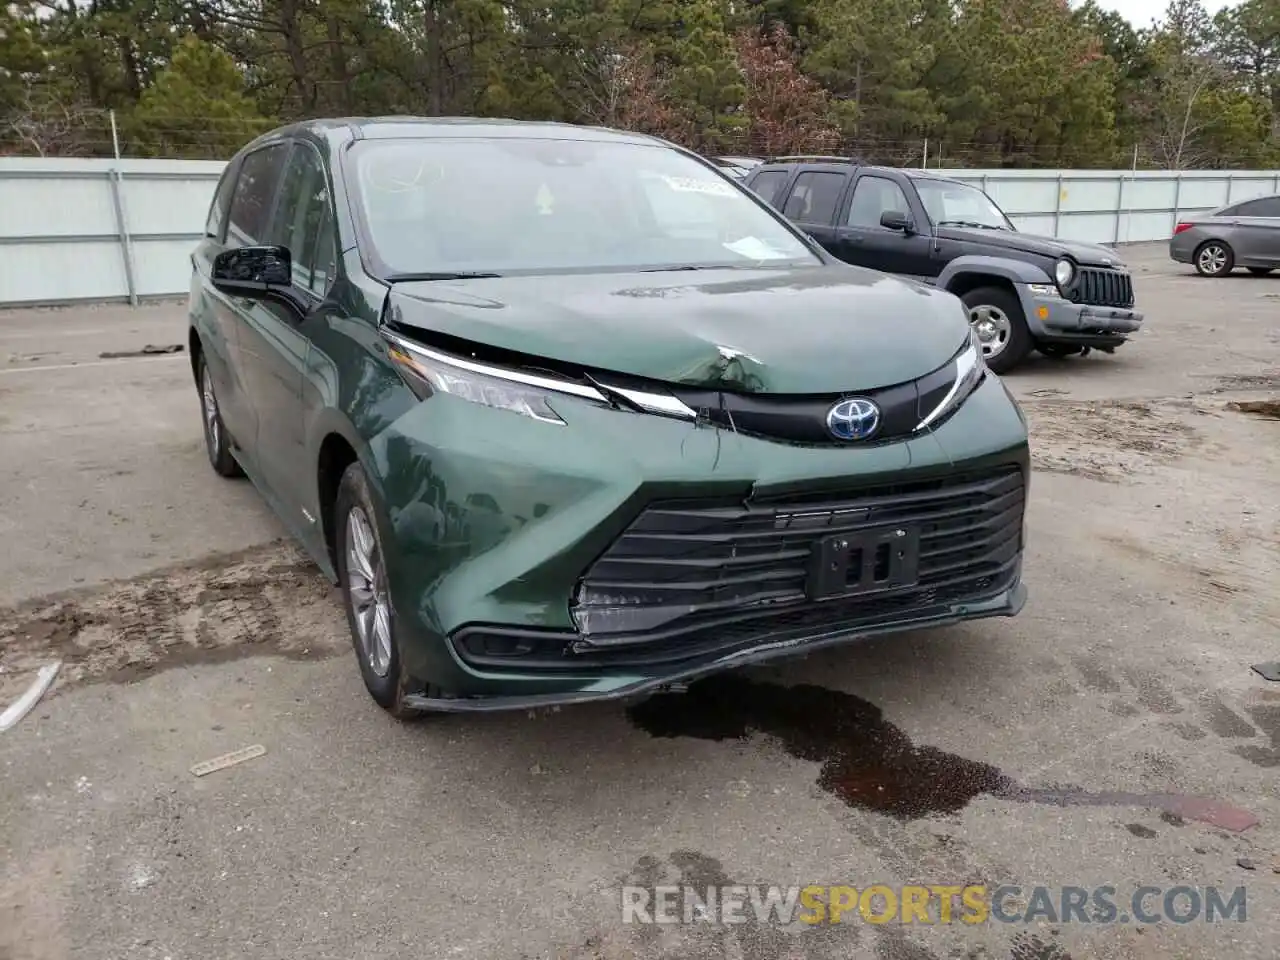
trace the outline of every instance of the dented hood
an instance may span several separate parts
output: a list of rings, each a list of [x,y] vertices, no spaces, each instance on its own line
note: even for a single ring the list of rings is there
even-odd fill
[[[1069,257],[1084,265],[1096,265],[1112,267],[1124,266],[1119,255],[1115,251],[1100,245],[1020,232],[944,226],[937,229],[938,238],[965,241],[986,246],[1033,253],[1053,258]]]
[[[756,393],[825,394],[872,389],[912,380],[945,364],[962,347],[968,328],[959,300],[948,293],[859,268],[836,265],[806,268],[544,276],[395,283],[389,293],[388,318],[396,323],[508,351],[682,385]]]

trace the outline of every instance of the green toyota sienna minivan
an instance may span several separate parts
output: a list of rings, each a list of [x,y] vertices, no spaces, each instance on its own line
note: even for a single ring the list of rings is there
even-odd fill
[[[1029,464],[1026,424],[1011,394],[984,366],[960,300],[947,293],[839,262],[707,161],[657,138],[599,128],[487,120],[383,118],[311,121],[278,129],[248,144],[225,168],[192,262],[189,345],[210,463],[223,476],[247,475],[328,576],[340,584],[359,667],[372,698],[393,714],[528,707],[624,697],[673,688],[704,674],[883,633],[1019,612],[1026,598],[1020,577]]]

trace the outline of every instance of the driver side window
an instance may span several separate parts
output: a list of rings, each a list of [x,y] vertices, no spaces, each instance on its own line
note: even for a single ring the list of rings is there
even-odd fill
[[[298,143],[293,146],[283,177],[280,200],[272,230],[272,242],[287,247],[291,254],[294,284],[323,298],[334,274],[336,246],[327,177],[321,160],[316,150],[308,144]]]
[[[245,156],[239,170],[235,189],[229,210],[225,241],[228,247],[250,246],[265,242],[272,203],[281,168],[288,148],[285,144],[277,143],[256,150]]]
[[[875,228],[879,229],[882,213],[894,211],[909,215],[910,209],[906,196],[898,184],[885,178],[877,176],[864,176],[859,178],[855,186],[847,220],[848,226]]]

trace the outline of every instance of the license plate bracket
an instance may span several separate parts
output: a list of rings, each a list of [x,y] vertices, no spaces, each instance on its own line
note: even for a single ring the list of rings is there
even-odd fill
[[[828,536],[815,543],[810,560],[805,591],[811,600],[818,600],[860,595],[910,587],[919,581],[920,533],[918,527],[894,526]]]

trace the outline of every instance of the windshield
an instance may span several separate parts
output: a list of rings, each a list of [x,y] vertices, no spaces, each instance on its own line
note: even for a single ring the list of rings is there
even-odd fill
[[[969,185],[957,182],[920,178],[913,180],[926,210],[935,225],[949,225],[991,228],[1005,230],[1014,230],[1013,225],[994,202],[982,191]]]
[[[648,270],[726,267],[816,265],[822,261],[776,219],[725,177],[678,151],[661,145],[571,140],[510,138],[476,139],[364,140],[353,145],[355,191],[369,237],[378,255],[393,275],[523,274],[596,270]]]

